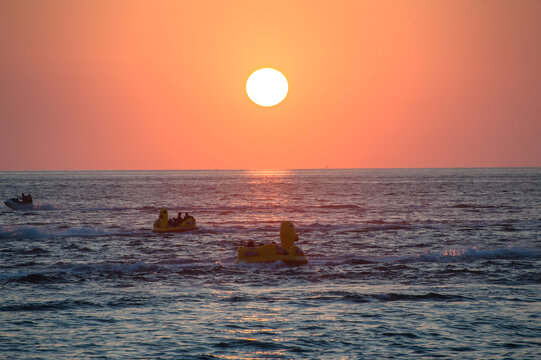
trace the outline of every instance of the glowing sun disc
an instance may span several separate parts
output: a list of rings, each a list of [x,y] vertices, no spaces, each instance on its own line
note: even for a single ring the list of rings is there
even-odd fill
[[[261,106],[268,107],[276,105],[283,101],[288,92],[288,83],[286,78],[280,71],[270,68],[264,68],[257,70],[250,75],[246,83],[246,91],[249,98],[255,103]]]

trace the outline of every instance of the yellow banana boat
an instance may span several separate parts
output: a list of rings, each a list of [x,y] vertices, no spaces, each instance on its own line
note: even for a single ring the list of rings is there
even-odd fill
[[[281,224],[280,231],[280,236],[281,246],[273,242],[272,243],[258,246],[253,246],[253,241],[249,241],[247,246],[238,246],[238,256],[236,263],[244,262],[247,263],[266,263],[278,261],[281,261],[288,265],[302,265],[308,263],[308,259],[302,250],[293,243],[299,240],[299,239],[294,226],[291,222],[287,221]]]
[[[178,223],[178,221],[174,221],[173,219],[169,219],[167,209],[164,208],[160,210],[159,218],[154,222],[153,231],[155,233],[173,233],[184,232],[193,230],[197,229],[196,225],[196,221],[194,217],[188,215]]]

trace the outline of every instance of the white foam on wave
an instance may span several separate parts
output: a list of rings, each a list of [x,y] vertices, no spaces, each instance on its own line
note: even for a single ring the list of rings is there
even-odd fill
[[[74,228],[58,231],[47,229],[32,227],[28,227],[24,226],[20,227],[6,227],[0,226],[0,239],[40,239],[45,238],[68,237],[92,237],[97,236],[120,235],[129,234],[124,231],[109,231],[92,227],[82,227]]]
[[[454,248],[446,249],[441,252],[437,252],[426,250],[424,254],[418,256],[416,260],[431,262],[457,262],[481,260],[492,259],[537,259],[541,258],[541,251],[537,249],[525,248],[510,246],[504,248],[488,249],[479,249],[475,246],[467,248]]]
[[[196,272],[200,272],[202,268],[217,264],[208,264],[194,263],[191,261],[179,261],[174,264],[159,264],[147,263],[139,261],[131,263],[66,263],[52,266],[33,271],[19,270],[0,274],[0,281],[16,281],[23,280],[29,276],[37,277],[37,281],[47,281],[47,278],[52,279],[56,278],[60,279],[69,277],[69,275],[74,275],[79,276],[113,274],[130,276],[133,275],[140,275],[158,273],[166,273],[192,270]],[[40,278],[44,276],[44,280]]]
[[[488,249],[479,249],[475,246],[465,248],[453,248],[436,251],[427,250],[422,254],[417,255],[389,256],[380,257],[374,256],[354,256],[347,259],[331,258],[313,258],[308,255],[310,264],[325,265],[330,265],[332,266],[346,264],[373,264],[381,263],[385,264],[402,263],[436,262],[441,263],[453,263],[470,262],[484,260],[516,260],[527,259],[537,260],[541,259],[541,250],[537,249],[508,246],[504,248]]]
[[[426,250],[424,254],[419,257],[422,258],[428,258],[432,257],[438,259],[451,259],[455,258],[462,259],[490,259],[495,258],[499,259],[516,258],[536,258],[541,256],[541,251],[536,249],[520,248],[521,247],[508,246],[504,248],[488,249],[480,250],[475,246],[467,248],[456,248],[446,249],[441,253]]]

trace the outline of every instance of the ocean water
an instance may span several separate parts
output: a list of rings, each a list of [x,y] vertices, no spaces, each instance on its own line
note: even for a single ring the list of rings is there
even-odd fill
[[[285,358],[338,359],[440,358],[445,359],[540,359],[541,347],[541,168],[485,169],[294,170],[288,171],[144,171],[122,172],[0,172],[0,195],[3,201],[22,192],[31,193],[37,206],[33,210],[15,211],[3,206],[0,216],[0,358],[13,359],[218,359]],[[300,238],[299,245],[310,258],[307,266],[290,267],[283,264],[235,264],[237,247],[251,239],[261,243],[279,240],[279,224],[287,219],[294,223]],[[161,207],[167,207],[171,214],[187,211],[197,219],[199,230],[178,234],[153,234],[150,229]]]

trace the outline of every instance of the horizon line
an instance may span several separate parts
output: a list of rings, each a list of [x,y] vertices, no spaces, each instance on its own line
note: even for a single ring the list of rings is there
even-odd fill
[[[432,170],[459,169],[516,169],[541,168],[541,165],[533,165],[531,166],[462,166],[440,167],[357,167],[339,167],[333,168],[329,167],[321,168],[207,168],[175,169],[172,168],[168,169],[60,169],[8,170],[0,170],[0,172],[129,172],[176,171],[285,171],[308,170],[406,170],[410,169],[425,170],[434,169]]]

